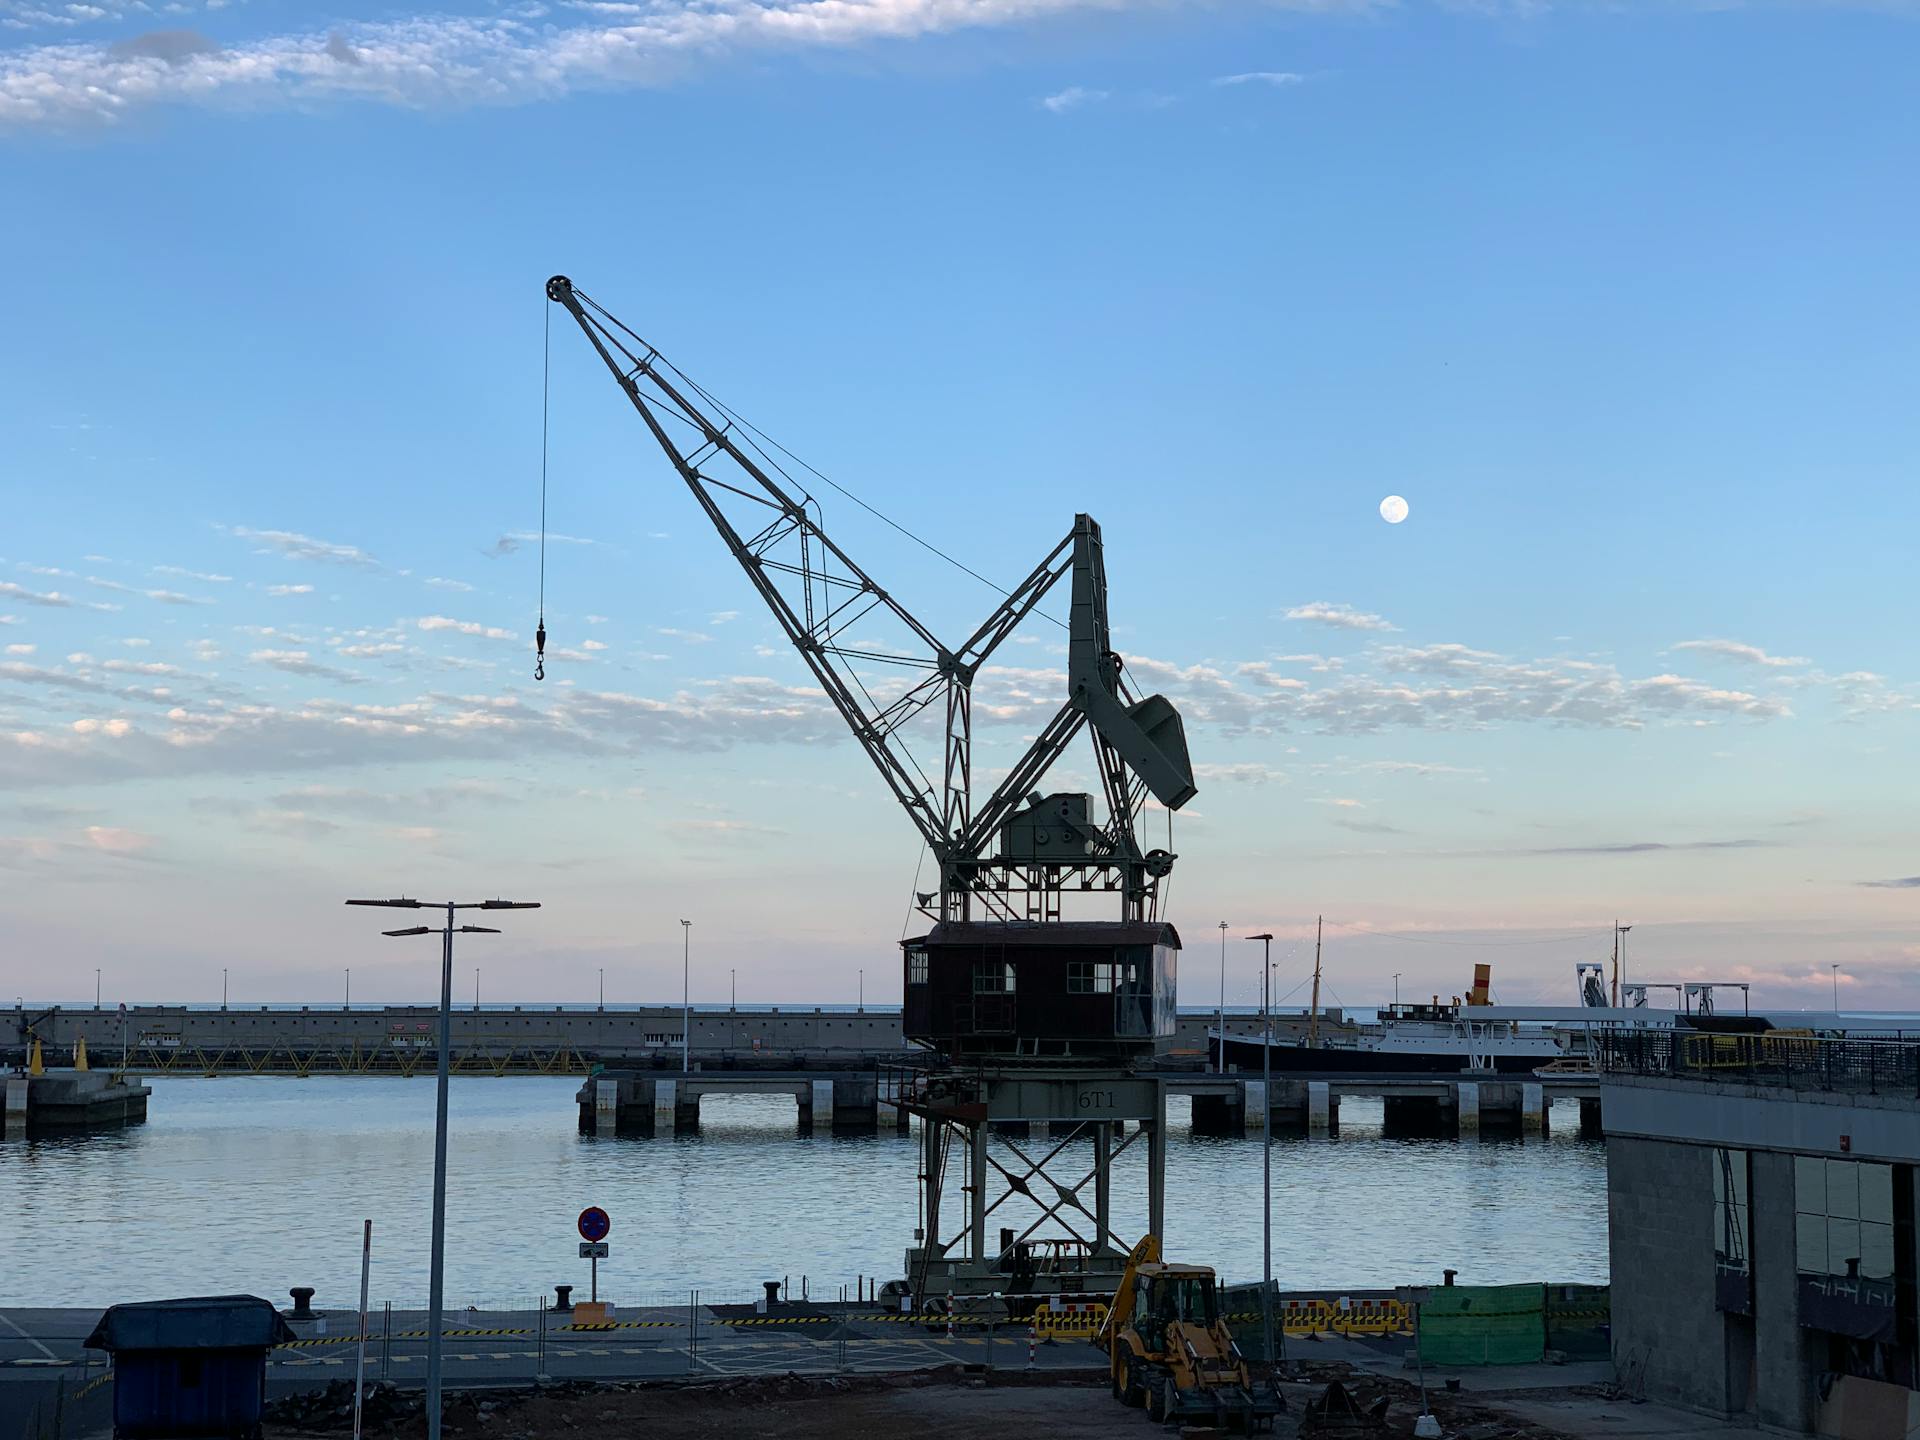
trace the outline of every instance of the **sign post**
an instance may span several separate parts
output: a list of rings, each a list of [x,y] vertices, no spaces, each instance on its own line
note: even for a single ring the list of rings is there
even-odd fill
[[[597,1304],[597,1262],[608,1255],[608,1248],[605,1238],[610,1231],[610,1218],[605,1210],[596,1206],[591,1206],[580,1212],[577,1222],[577,1229],[582,1238],[579,1250],[581,1258],[589,1258],[591,1262],[590,1300]]]
[[[364,1220],[360,1301],[355,1364],[356,1373],[353,1412],[353,1440],[361,1440],[367,1330],[370,1259],[371,1219]]]

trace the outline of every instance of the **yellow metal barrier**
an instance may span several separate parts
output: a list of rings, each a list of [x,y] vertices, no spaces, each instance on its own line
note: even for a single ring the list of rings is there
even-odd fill
[[[1035,1309],[1032,1320],[1036,1337],[1042,1340],[1077,1339],[1092,1339],[1106,1318],[1108,1307],[1101,1302],[1063,1303],[1057,1306],[1051,1302],[1044,1302]]]

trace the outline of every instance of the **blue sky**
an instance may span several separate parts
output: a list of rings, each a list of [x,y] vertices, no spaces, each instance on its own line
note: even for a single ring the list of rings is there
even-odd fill
[[[917,843],[574,328],[556,323],[547,618],[558,660],[531,683],[539,472],[543,280],[563,270],[703,383],[850,489],[1003,584],[1024,573],[1085,509],[1104,524],[1117,638],[1137,673],[1185,709],[1202,792],[1178,819],[1171,914],[1189,938],[1188,1001],[1217,994],[1217,921],[1284,934],[1290,987],[1316,911],[1327,914],[1337,996],[1459,991],[1473,960],[1491,957],[1504,999],[1561,999],[1618,914],[1643,978],[1751,978],[1770,1004],[1823,1003],[1839,961],[1851,1003],[1910,1007],[1920,855],[1904,772],[1920,711],[1911,601],[1920,301],[1911,266],[1920,142],[1910,78],[1920,7],[1903,4],[1154,3],[999,0],[405,7],[0,2],[0,487],[0,890],[8,922],[0,992],[79,995],[99,965],[109,998],[207,997],[231,968],[237,1001],[321,998],[422,996],[432,967],[335,904],[350,892],[530,893],[549,907],[479,953],[488,995],[554,1000],[677,994],[679,917],[695,918],[696,995],[831,1000],[892,997]],[[940,633],[965,634],[994,597],[829,491],[828,529]],[[1038,621],[981,687],[1005,710],[981,744],[1004,759],[1056,696],[1057,631]],[[1237,946],[1228,999],[1250,998],[1258,971]],[[1375,507],[1394,492],[1413,513],[1390,528]]]

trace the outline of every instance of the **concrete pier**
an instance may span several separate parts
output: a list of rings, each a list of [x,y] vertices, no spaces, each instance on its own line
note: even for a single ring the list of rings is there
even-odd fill
[[[653,1072],[603,1072],[589,1080],[577,1094],[582,1134],[659,1137],[699,1133],[700,1102],[705,1096],[735,1094],[792,1095],[796,1108],[796,1133],[802,1136],[872,1133],[883,1124],[905,1131],[904,1112],[881,1099],[878,1080],[874,1072],[738,1072],[697,1070],[679,1075],[661,1076]]]
[[[150,1089],[145,1085],[121,1079],[105,1071],[54,1071],[39,1075],[18,1074],[6,1076],[4,1109],[0,1109],[0,1137],[13,1141],[37,1134],[117,1128],[146,1121]]]
[[[1576,1097],[1597,1125],[1597,1084],[1591,1077],[1513,1077],[1468,1073],[1457,1076],[1275,1076],[1271,1084],[1241,1074],[1170,1074],[1165,1079],[1170,1093],[1192,1095],[1192,1129],[1203,1136],[1258,1135],[1266,1124],[1290,1135],[1338,1135],[1342,1097],[1383,1100],[1386,1133],[1403,1138],[1449,1138],[1491,1135],[1544,1137],[1549,1131],[1552,1099]]]
[[[1481,1087],[1478,1082],[1462,1082],[1457,1087],[1455,1093],[1456,1121],[1456,1133],[1463,1138],[1478,1135],[1480,1130],[1480,1109]]]

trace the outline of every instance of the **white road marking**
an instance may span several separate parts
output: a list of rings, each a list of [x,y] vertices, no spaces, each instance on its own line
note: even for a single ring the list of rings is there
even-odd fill
[[[29,1335],[4,1313],[0,1313],[0,1323],[4,1323],[16,1335],[38,1350],[47,1360],[59,1360],[57,1356],[37,1339]]]

